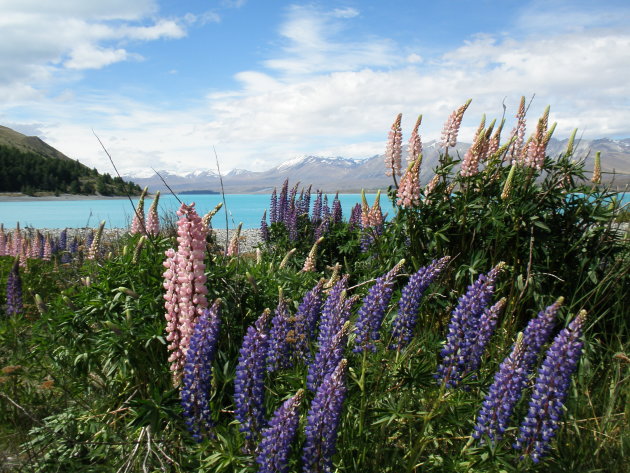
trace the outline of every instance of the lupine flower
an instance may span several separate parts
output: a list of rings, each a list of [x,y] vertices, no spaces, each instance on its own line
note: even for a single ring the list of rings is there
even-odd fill
[[[351,212],[351,215],[348,221],[349,228],[352,229],[356,228],[356,227],[360,226],[361,222],[361,206],[358,202],[353,208]]]
[[[149,188],[145,187],[142,192],[135,210],[135,212],[130,231],[131,234],[144,233],[146,230],[145,225],[144,202],[148,189]]]
[[[294,248],[287,252],[287,253],[283,259],[280,263],[278,267],[280,269],[281,269],[285,268],[288,263],[288,262],[293,255],[297,250],[297,248]]]
[[[337,192],[333,201],[332,208],[332,217],[333,223],[339,223],[343,220],[341,201],[340,203],[338,191]]]
[[[154,237],[159,235],[160,227],[159,223],[158,208],[158,204],[161,192],[157,191],[150,207],[148,215],[146,221],[146,231],[148,235]]]
[[[314,238],[317,239],[321,238],[328,233],[328,232],[330,228],[330,219],[326,218],[326,219],[321,220],[321,222],[316,229],[314,233]]]
[[[332,285],[327,298],[323,305],[318,338],[318,345],[322,346],[326,340],[330,340],[341,328],[349,318],[349,314],[345,311],[345,292],[348,286],[348,275],[344,275]]]
[[[347,362],[345,359],[340,361],[334,371],[327,375],[317,390],[307,417],[305,432],[306,439],[303,451],[303,472],[312,473],[330,472],[332,468],[332,457],[336,450],[337,431],[340,421],[343,404],[347,390],[345,378]]]
[[[323,192],[318,190],[316,198],[314,202],[311,220],[314,223],[321,221],[322,217],[322,200],[323,198],[322,193]]]
[[[264,242],[269,242],[270,237],[269,233],[269,229],[267,223],[266,214],[267,216],[267,212],[265,209],[262,219],[261,218],[260,233],[261,237]]]
[[[463,117],[466,110],[473,99],[469,99],[466,103],[451,113],[451,114],[445,123],[442,133],[442,137],[440,147],[447,148],[456,146],[457,138]]]
[[[472,144],[466,152],[462,161],[460,169],[460,175],[464,177],[469,177],[478,174],[479,170],[479,163],[484,154],[484,151],[487,147],[485,124],[485,113],[477,130]]]
[[[577,128],[575,128],[569,138],[567,144],[567,148],[565,154],[566,155],[568,156],[573,154],[575,137],[577,133]]]
[[[400,349],[406,346],[411,340],[416,323],[421,300],[424,293],[428,287],[439,274],[450,260],[449,255],[438,260],[433,260],[431,264],[420,269],[409,278],[409,281],[403,290],[399,302],[399,311],[393,322],[392,329],[392,337],[394,344],[389,348],[394,349]]]
[[[505,306],[506,300],[507,299],[503,298],[489,308],[485,309],[479,319],[476,332],[473,340],[466,352],[466,365],[463,374],[464,376],[477,370],[481,363],[481,359],[485,349],[496,327],[498,316]]]
[[[295,317],[295,328],[297,340],[296,347],[296,355],[306,359],[308,355],[308,341],[313,339],[315,330],[322,308],[322,291],[325,280],[320,280],[314,288],[307,292],[302,301],[298,307]]]
[[[42,249],[42,259],[45,261],[49,261],[51,260],[52,252],[52,248],[50,236],[48,233],[45,238],[44,243]]]
[[[314,358],[308,367],[308,372],[306,380],[307,388],[315,393],[326,376],[333,371],[343,357],[344,351],[347,344],[350,321],[346,321],[339,331],[330,339],[323,340]]]
[[[487,435],[493,442],[501,439],[507,427],[515,405],[520,399],[522,391],[522,381],[526,376],[522,362],[524,350],[523,334],[519,333],[510,355],[504,359],[494,377],[493,383],[489,389],[477,418],[472,438],[479,439]]]
[[[512,189],[515,171],[516,165],[512,164],[502,190],[501,197],[502,200],[507,200],[509,197]]]
[[[212,374],[212,364],[216,351],[220,326],[220,308],[221,300],[217,299],[209,309],[205,309],[199,317],[190,340],[190,344],[186,356],[181,394],[183,411],[187,426],[194,439],[199,442],[210,434],[212,423],[210,409],[210,394]]]
[[[508,153],[511,155],[511,164],[522,164],[519,159],[522,153],[526,127],[526,104],[525,97],[522,95],[519,108],[515,117],[517,118],[517,123],[512,131],[511,135],[514,139],[508,149]]]
[[[243,225],[241,221],[237,227],[231,239],[226,252],[226,256],[230,257],[231,256],[238,256],[239,252],[239,247],[241,230]]]
[[[420,201],[420,186],[419,177],[420,167],[422,160],[422,155],[419,155],[415,160],[411,161],[406,171],[399,184],[397,192],[397,205],[406,208],[411,208],[419,205]]]
[[[278,221],[282,222],[286,224],[286,220],[288,207],[288,178],[286,178],[283,184],[278,200],[278,216],[277,214]]]
[[[315,271],[316,264],[317,250],[318,246],[324,241],[324,237],[319,237],[315,242],[312,247],[306,259],[303,267],[301,271],[304,272],[311,272]]]
[[[23,311],[22,298],[22,283],[19,271],[19,259],[16,259],[8,275],[6,290],[6,311],[7,315],[17,315]]]
[[[93,239],[89,247],[88,253],[86,258],[90,260],[96,259],[99,254],[100,250],[100,245],[103,232],[106,221],[102,221],[99,226],[96,233],[93,238]]]
[[[595,157],[593,172],[591,180],[592,183],[599,184],[601,183],[601,153],[597,150]]]
[[[331,215],[331,211],[328,202],[328,197],[326,193],[323,197],[322,212],[322,219],[325,220],[329,219]]]
[[[278,221],[277,214],[278,209],[277,206],[277,191],[275,187],[271,195],[270,202],[270,223],[272,224]]]
[[[291,359],[291,345],[294,345],[292,325],[290,318],[291,316],[285,299],[284,299],[282,290],[280,288],[279,295],[279,301],[275,310],[275,314],[271,322],[272,326],[269,335],[269,340],[267,356],[267,371],[272,372],[289,367]]]
[[[299,422],[299,414],[298,409],[303,398],[304,392],[301,388],[294,396],[286,400],[274,413],[268,425],[262,432],[262,439],[258,449],[259,453],[256,460],[259,466],[259,473],[288,473],[289,470],[288,461],[291,445],[295,436]]]
[[[523,164],[524,166],[541,170],[543,166],[547,144],[547,131],[549,112],[549,106],[548,106],[539,120],[536,131],[533,135],[527,147],[527,150]]]
[[[358,353],[369,350],[376,351],[376,347],[374,343],[380,339],[380,329],[392,295],[394,282],[396,277],[403,267],[405,260],[403,259],[386,274],[376,279],[375,283],[369,290],[358,312],[358,318],[356,322],[354,331],[356,335],[355,344],[353,351]]]
[[[134,250],[134,252],[132,256],[132,264],[138,264],[139,258],[144,245],[147,240],[147,235],[142,235],[139,239]]]
[[[420,126],[422,121],[422,115],[419,115],[412,131],[409,141],[408,147],[407,160],[409,164],[416,160],[422,152],[422,145],[421,138],[418,132]]]
[[[503,127],[505,123],[505,119],[502,119],[500,124],[488,142],[487,148],[486,159],[492,158],[498,151],[500,146],[500,139]]]
[[[253,441],[257,438],[264,423],[264,380],[266,359],[268,348],[268,336],[266,332],[266,327],[270,314],[270,310],[266,309],[253,326],[248,327],[240,352],[235,378],[235,393],[234,397],[235,407],[235,417],[241,423],[240,431],[245,433],[248,442],[245,448],[247,452],[252,453],[254,446]]]
[[[202,223],[204,227],[208,230],[208,233],[212,228],[212,222],[211,224],[212,219],[218,212],[222,207],[224,203],[220,202],[214,207],[214,208],[202,217]]]
[[[4,256],[7,255],[7,236],[4,231],[4,226],[1,222],[0,225],[0,256]]]
[[[59,237],[58,246],[58,250],[61,251],[65,251],[67,248],[67,229],[64,228],[60,233]]]
[[[490,300],[494,291],[494,285],[496,278],[505,264],[501,262],[486,275],[481,274],[475,282],[469,286],[466,293],[460,298],[457,306],[453,311],[449,325],[446,343],[440,354],[443,362],[438,367],[436,378],[447,387],[454,387],[459,384],[468,364],[467,356],[470,348],[474,343],[479,326],[480,317]]]
[[[563,405],[568,393],[572,375],[576,368],[581,355],[583,343],[580,339],[582,335],[583,325],[586,318],[586,311],[581,311],[571,323],[557,335],[547,352],[543,363],[538,372],[527,414],[520,427],[520,433],[514,446],[523,452],[523,457],[530,456],[535,463],[539,462],[549,449],[563,413]]]
[[[399,113],[391,127],[391,129],[388,135],[388,140],[385,155],[386,175],[394,177],[401,175],[402,139],[402,135],[401,124],[402,114]]]
[[[22,234],[20,228],[19,222],[18,221],[14,230],[12,240],[12,252],[11,256],[20,256],[22,249]]]
[[[178,227],[178,250],[169,249],[166,253],[166,259],[163,264],[167,269],[163,275],[165,279],[164,286],[166,293],[164,297],[166,312],[168,349],[171,353],[169,360],[175,384],[179,383],[191,334],[196,321],[208,304],[206,297],[208,291],[205,285],[206,281],[204,260],[206,245],[207,227],[203,225],[202,221],[194,208],[194,203],[187,205],[183,203],[177,213],[180,218],[177,223]]]
[[[507,427],[514,408],[526,386],[528,377],[533,370],[541,348],[548,340],[554,325],[555,317],[559,308],[563,301],[562,297],[548,307],[529,322],[525,331],[519,335],[510,355],[504,360],[497,373],[485,399],[477,420],[473,437],[480,438],[484,435],[488,435],[492,440],[500,440]]]

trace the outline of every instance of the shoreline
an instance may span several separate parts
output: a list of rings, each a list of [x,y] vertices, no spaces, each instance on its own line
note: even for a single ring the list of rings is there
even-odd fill
[[[58,196],[52,195],[34,196],[17,193],[0,193],[0,202],[17,202],[40,201],[70,201],[93,200],[112,200],[127,199],[127,196],[112,196],[94,195],[72,194],[61,194]],[[139,198],[139,196],[132,196],[132,198]]]

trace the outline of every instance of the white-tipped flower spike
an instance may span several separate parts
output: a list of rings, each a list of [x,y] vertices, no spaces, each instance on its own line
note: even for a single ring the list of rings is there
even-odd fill
[[[517,123],[515,127],[512,131],[511,136],[513,139],[509,148],[508,154],[510,155],[512,163],[519,162],[517,163],[522,164],[520,159],[523,149],[526,126],[526,104],[525,97],[522,95],[518,111],[515,117],[517,118]]]
[[[287,253],[281,262],[279,266],[279,269],[281,269],[285,268],[288,262],[292,255],[296,252],[297,248],[293,248],[288,252]]]
[[[304,272],[311,272],[315,271],[316,263],[317,251],[318,245],[324,241],[324,237],[320,237],[313,245],[306,259],[303,267],[301,271]]]
[[[106,222],[102,221],[100,224],[88,251],[87,259],[93,260],[97,257],[99,252],[102,235]]]
[[[577,132],[577,128],[575,128],[569,138],[567,145],[566,153],[564,153],[568,156],[573,154],[575,137]]]
[[[212,228],[211,224],[211,220],[216,213],[222,208],[223,204],[224,203],[220,202],[214,207],[214,209],[210,211],[205,215],[204,215],[202,219],[202,224],[203,222],[204,226],[210,229]]]
[[[601,182],[601,154],[598,150],[598,152],[596,152],[594,165],[592,178],[591,181],[596,184],[600,184]]]
[[[422,146],[421,137],[418,131],[422,121],[422,115],[419,115],[411,134],[408,146],[407,162],[410,164],[416,160],[422,152]]]
[[[149,187],[145,187],[142,192],[137,205],[134,217],[132,221],[130,232],[132,234],[145,233],[145,224],[144,205],[144,201]]]
[[[399,113],[390,130],[385,155],[386,175],[395,177],[401,175],[402,163],[401,165],[402,149],[402,137],[401,122],[402,114]]]
[[[156,192],[156,193],[150,208],[146,221],[146,231],[149,236],[158,236],[160,229],[159,225],[158,206],[160,191]]]
[[[242,221],[238,226],[235,232],[232,237],[226,252],[226,256],[238,256],[239,252],[239,247],[240,237],[242,226]]]

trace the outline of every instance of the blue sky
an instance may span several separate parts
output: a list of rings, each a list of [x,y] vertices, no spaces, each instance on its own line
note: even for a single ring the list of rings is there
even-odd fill
[[[238,168],[262,171],[291,158],[309,154],[361,158],[383,153],[388,130],[397,113],[403,112],[403,131],[407,137],[418,113],[425,115],[421,130],[424,142],[437,138],[449,112],[472,97],[459,139],[469,142],[482,114],[500,118],[506,104],[509,134],[520,96],[535,97],[529,112],[530,131],[546,104],[551,106],[551,120],[558,122],[556,137],[565,138],[576,126],[585,138],[630,137],[630,6],[627,1],[465,1],[342,1],[290,2],[270,0],[91,0],[0,0],[0,124],[39,136],[68,155],[102,171],[113,171],[91,130],[98,134],[124,173],[147,174],[151,167],[182,172],[215,168],[213,146],[220,157],[222,171]]]

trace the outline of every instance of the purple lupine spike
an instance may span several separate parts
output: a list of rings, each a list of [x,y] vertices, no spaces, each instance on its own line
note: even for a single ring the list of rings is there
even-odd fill
[[[583,309],[570,324],[557,335],[547,352],[538,373],[533,390],[528,412],[521,425],[519,434],[514,447],[523,452],[523,457],[530,456],[535,463],[539,462],[549,449],[563,413],[563,405],[568,393],[572,375],[576,368],[582,352],[583,343],[581,339],[586,313]]]
[[[337,192],[332,205],[332,217],[333,223],[339,223],[341,222],[343,218],[342,209],[341,203],[339,199],[339,193]]]
[[[347,319],[344,310],[345,292],[348,286],[348,275],[344,275],[339,279],[331,289],[326,300],[323,305],[318,338],[318,345],[322,346],[324,341],[332,338],[341,328],[345,323]]]
[[[314,202],[311,220],[312,220],[313,223],[317,223],[321,221],[322,217],[322,198],[323,200],[322,191],[318,189],[317,194],[317,195]]]
[[[292,204],[288,213],[286,225],[288,229],[289,235],[289,239],[292,241],[296,241],[298,238],[298,231],[297,224],[298,210],[296,206]]]
[[[295,351],[296,357],[306,360],[309,356],[308,342],[313,339],[315,329],[322,307],[322,292],[324,281],[320,280],[314,288],[307,292],[299,306],[295,315],[295,332],[296,344]]]
[[[361,221],[361,206],[358,202],[353,208],[351,212],[351,215],[348,221],[349,227],[351,230],[355,228],[360,227]]]
[[[212,423],[210,408],[210,394],[212,375],[212,364],[216,351],[220,326],[220,308],[221,300],[217,299],[210,308],[204,310],[196,322],[187,352],[181,393],[182,406],[186,424],[194,439],[198,442],[211,434]]]
[[[288,201],[288,205],[291,207],[295,207],[296,203],[296,199],[299,183],[299,182],[294,185],[289,194]]]
[[[528,324],[523,333],[523,343],[524,347],[523,362],[524,371],[528,374],[532,372],[537,361],[541,350],[544,344],[547,343],[555,325],[555,318],[565,298],[560,297],[555,302],[539,313],[537,317],[531,320]]]
[[[493,441],[499,441],[507,428],[514,407],[521,397],[523,380],[528,376],[523,367],[523,357],[525,349],[523,341],[523,334],[519,333],[511,352],[501,364],[488,391],[477,418],[472,437],[478,439],[487,436]]]
[[[364,299],[361,307],[358,312],[358,318],[356,322],[354,331],[356,335],[353,351],[357,353],[369,350],[376,351],[375,342],[380,339],[380,329],[392,295],[394,280],[403,267],[405,260],[403,259],[386,274],[378,278]]]
[[[300,388],[294,396],[286,400],[274,413],[268,425],[262,432],[262,439],[258,449],[259,453],[256,460],[259,466],[258,473],[288,473],[289,469],[288,461],[291,445],[295,436],[299,422],[299,414],[298,409],[303,398],[304,390]]]
[[[309,185],[309,186],[306,190],[303,197],[301,211],[302,212],[299,213],[308,215],[310,211],[310,207],[311,193],[312,185]]]
[[[453,387],[457,386],[467,365],[466,355],[469,351],[469,348],[474,342],[479,323],[479,319],[483,311],[488,304],[494,291],[494,284],[497,276],[505,265],[504,263],[498,263],[487,275],[481,274],[475,282],[469,286],[466,293],[460,297],[457,307],[453,310],[448,330],[446,343],[440,354],[442,361],[438,368],[436,379],[447,387]]]
[[[438,260],[433,260],[431,264],[421,268],[409,278],[409,281],[403,290],[399,302],[399,311],[393,322],[392,329],[392,339],[394,343],[390,345],[390,349],[401,349],[408,345],[411,340],[416,323],[421,300],[425,291],[432,282],[440,273],[450,260],[449,255]]]
[[[59,236],[58,249],[60,251],[65,251],[67,248],[67,229],[63,229],[65,230],[62,230]]]
[[[235,405],[235,417],[241,423],[240,431],[245,433],[246,441],[245,451],[249,453],[253,452],[255,440],[258,436],[264,423],[264,381],[268,339],[266,327],[270,314],[270,310],[266,309],[253,326],[248,327],[240,352],[238,364],[236,368],[234,401]]]
[[[503,298],[489,308],[485,309],[480,317],[474,338],[467,350],[464,356],[466,361],[466,365],[462,377],[477,370],[481,363],[481,359],[487,345],[496,327],[498,317],[505,305],[507,299]]]
[[[272,225],[278,221],[277,214],[278,210],[277,193],[275,186],[274,189],[271,195],[270,204],[270,224]]]
[[[20,314],[23,311],[22,294],[22,283],[19,271],[19,258],[16,259],[7,277],[6,296],[6,312],[8,316]]]
[[[330,206],[329,208],[328,201],[328,197],[326,194],[323,196],[322,213],[322,219],[326,220],[330,217],[331,213]]]
[[[94,238],[95,235],[93,229],[92,230],[91,228],[86,236],[84,245],[87,251],[92,245]]]
[[[270,237],[267,222],[266,216],[268,211],[264,210],[263,216],[261,220],[260,231],[261,239],[265,242],[269,242]]]
[[[277,218],[279,222],[286,223],[287,212],[288,208],[288,178],[286,178],[283,184],[278,200],[278,213]]]
[[[342,328],[332,338],[324,340],[317,352],[314,359],[308,366],[307,383],[307,388],[313,392],[316,392],[326,375],[333,371],[343,357],[344,351],[347,344],[350,322],[346,321]]]
[[[347,389],[345,381],[347,362],[344,358],[339,363],[335,370],[326,376],[317,390],[308,413],[305,434],[306,439],[302,455],[304,473],[311,473],[330,472],[332,468],[332,457],[336,450],[337,433]]]
[[[38,231],[36,236],[37,240],[37,258],[40,259],[44,259],[45,251],[45,239],[44,235],[39,232]]]
[[[279,301],[273,318],[271,323],[272,325],[269,335],[269,341],[267,353],[267,371],[272,372],[289,367],[291,363],[292,347],[292,325],[290,319],[290,315],[286,301],[283,296],[282,290],[280,290]]]

